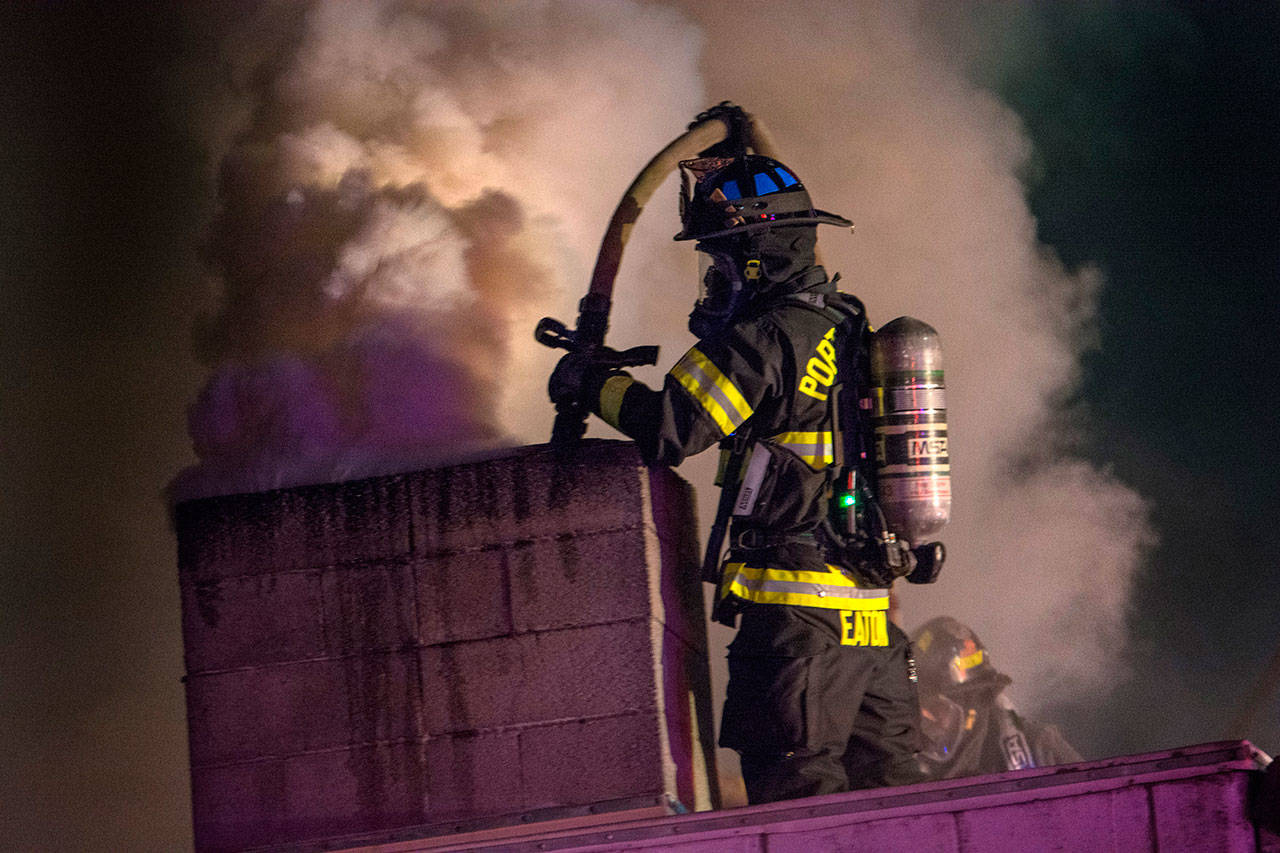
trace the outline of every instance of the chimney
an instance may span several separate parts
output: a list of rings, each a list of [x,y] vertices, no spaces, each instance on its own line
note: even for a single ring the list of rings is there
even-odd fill
[[[717,806],[705,633],[692,489],[668,469],[645,469],[629,442],[588,441],[569,458],[544,446],[515,449],[502,457],[409,474],[185,502],[175,508],[183,614],[195,840],[200,851],[304,844],[326,849],[598,814],[665,814]]]

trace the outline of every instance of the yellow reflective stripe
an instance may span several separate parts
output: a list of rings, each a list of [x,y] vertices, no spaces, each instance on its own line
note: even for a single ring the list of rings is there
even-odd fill
[[[702,389],[698,382],[678,364],[671,369],[670,373],[694,398],[713,419],[716,423],[722,435],[726,435],[736,430],[736,424],[732,421],[718,402]]]
[[[781,433],[770,440],[800,457],[811,468],[818,469],[834,463],[833,434],[829,431],[823,432],[795,432]]]
[[[629,376],[621,374],[609,378],[602,387],[599,396],[599,415],[608,424],[616,429],[620,429],[619,418],[620,410],[626,391],[635,381]]]
[[[715,364],[695,347],[687,353],[685,358],[692,360],[725,396],[737,414],[739,424],[751,416],[753,410],[737,387],[721,372]]]
[[[769,604],[800,605],[828,609],[855,610],[886,610],[889,604],[888,589],[862,588],[853,580],[837,570],[829,572],[815,572],[749,567],[739,562],[725,564],[721,589],[722,594],[731,593],[747,601]]]
[[[736,386],[703,354],[695,346],[670,370],[670,375],[684,387],[713,419],[723,434],[730,434],[749,417],[753,411]]]
[[[739,574],[753,580],[771,580],[794,583],[820,584],[826,586],[836,586],[854,589],[862,589],[856,581],[838,570],[827,572],[818,572],[749,567],[742,563],[731,563],[726,568],[734,570]]]
[[[828,430],[823,432],[789,432],[783,433],[773,436],[773,440],[785,444],[789,443],[798,444],[817,444],[817,443],[830,440],[831,434]]]

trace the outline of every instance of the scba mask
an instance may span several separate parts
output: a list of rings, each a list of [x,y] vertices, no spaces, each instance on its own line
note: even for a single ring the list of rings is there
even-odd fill
[[[760,262],[756,259],[743,260],[731,253],[701,242],[697,246],[699,263],[697,300],[689,319],[689,329],[697,338],[704,338],[724,329],[748,300],[760,277]]]
[[[924,758],[937,763],[945,763],[953,758],[956,750],[973,724],[973,711],[967,712],[962,706],[941,694],[920,698],[921,716],[921,730],[928,746],[920,752]]]

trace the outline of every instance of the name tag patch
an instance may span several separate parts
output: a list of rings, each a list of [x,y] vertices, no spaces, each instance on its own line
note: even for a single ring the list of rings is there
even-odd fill
[[[857,611],[841,610],[841,641],[843,645],[867,647],[887,647],[889,644],[887,632],[887,613],[883,610],[863,610]]]

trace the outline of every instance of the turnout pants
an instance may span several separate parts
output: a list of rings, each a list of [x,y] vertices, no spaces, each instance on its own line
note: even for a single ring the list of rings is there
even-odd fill
[[[798,633],[796,620],[791,620],[788,637],[762,644],[759,629],[742,644],[736,639],[729,652],[729,677],[719,745],[739,751],[749,803],[754,804],[862,788],[913,783],[925,779],[914,757],[921,745],[918,698],[908,663],[909,643],[903,631],[887,623],[887,644],[879,647],[842,644],[817,626]],[[746,621],[738,639],[748,630]]]

